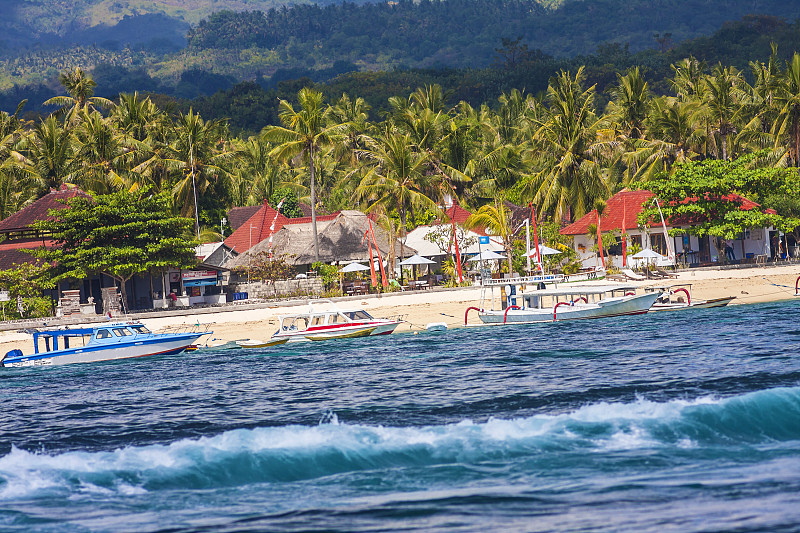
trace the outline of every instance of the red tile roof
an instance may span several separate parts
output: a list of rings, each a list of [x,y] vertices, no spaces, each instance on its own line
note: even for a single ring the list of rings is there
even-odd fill
[[[461,207],[458,203],[454,203],[450,208],[444,210],[445,218],[449,221],[455,220],[456,224],[465,227],[465,222],[473,213]],[[484,227],[477,227],[472,229],[472,231],[480,235],[484,236],[488,235]]]
[[[289,219],[270,206],[265,201],[252,216],[242,224],[223,242],[229,247],[238,253],[243,253],[251,247],[268,238],[272,234],[280,230],[285,225],[307,223],[311,222],[311,217],[302,217]],[[317,215],[317,222],[328,221],[335,219],[338,212],[331,215]]]
[[[257,212],[261,209],[262,206],[257,205],[255,206],[251,206],[233,207],[227,211],[227,217],[230,226],[234,231],[240,227]]]
[[[59,191],[53,190],[49,193],[28,206],[4,219],[0,223],[0,233],[9,233],[22,230],[29,227],[35,222],[41,220],[52,220],[52,217],[47,214],[50,209],[62,209],[66,207],[65,202],[70,199],[78,196],[91,197],[80,189],[63,186]]]
[[[626,189],[611,197],[606,203],[606,207],[603,214],[600,218],[600,228],[602,232],[607,232],[622,228],[624,216],[626,230],[634,229],[638,227],[637,217],[646,201],[653,197],[653,193],[645,190],[630,190]],[[597,210],[593,210],[574,222],[559,231],[564,235],[582,235],[588,233],[589,224],[597,224]]]
[[[638,225],[638,215],[643,210],[643,206],[653,197],[653,192],[645,190],[629,190],[625,189],[610,198],[606,203],[606,207],[603,214],[600,218],[600,228],[602,233],[622,229],[624,216],[626,230],[636,229]],[[589,224],[597,224],[596,210],[592,210],[575,222],[559,231],[564,235],[582,235],[588,233]],[[741,202],[740,210],[750,210],[760,205],[735,193],[731,193],[723,198],[732,202]],[[672,219],[666,222],[671,226],[690,225],[701,221],[681,217],[681,219]],[[686,198],[680,203],[686,203],[696,200],[696,198]],[[769,209],[765,212],[775,214],[774,210]]]
[[[9,270],[13,268],[17,265],[28,263],[37,263],[39,260],[26,251],[44,246],[49,247],[54,246],[54,241],[50,240],[44,240],[40,239],[26,239],[5,241],[0,244],[0,270]]]

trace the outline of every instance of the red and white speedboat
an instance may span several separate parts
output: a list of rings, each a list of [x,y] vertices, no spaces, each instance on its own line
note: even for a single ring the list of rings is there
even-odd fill
[[[402,321],[397,319],[382,319],[373,317],[363,309],[340,309],[330,302],[330,308],[323,310],[316,310],[311,303],[308,312],[279,316],[279,330],[271,336],[272,340],[286,339],[290,341],[321,340],[361,337],[391,334]]]

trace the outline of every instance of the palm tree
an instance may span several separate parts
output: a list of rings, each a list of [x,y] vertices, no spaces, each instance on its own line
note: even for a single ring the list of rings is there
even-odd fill
[[[84,109],[90,111],[97,107],[108,109],[112,108],[114,104],[109,99],[93,96],[97,83],[80,68],[76,66],[74,70],[61,73],[58,81],[67,89],[69,96],[56,96],[45,101],[43,105],[58,105],[62,107],[52,114],[59,117],[65,115],[68,123],[74,122],[77,118],[77,112]]]
[[[371,166],[356,190],[356,197],[368,204],[367,213],[381,208],[387,211],[395,210],[400,214],[401,228],[404,237],[401,241],[401,256],[403,256],[408,213],[419,209],[437,211],[438,207],[431,197],[436,191],[433,178],[425,172],[429,161],[427,154],[419,151],[417,146],[412,141],[410,135],[388,129],[377,139],[367,139],[368,148],[365,153],[366,162]]]
[[[800,166],[800,53],[795,52],[785,71],[776,95],[776,100],[780,110],[773,132],[776,137],[776,143],[787,136],[790,155],[792,162],[795,166]]]
[[[20,143],[20,150],[25,159],[25,168],[31,177],[38,197],[45,195],[51,189],[59,190],[62,184],[73,182],[79,168],[74,156],[73,140],[71,132],[63,127],[53,116],[49,116],[36,125],[33,129]]]
[[[702,145],[702,132],[697,130],[693,103],[685,103],[674,98],[655,98],[652,103],[652,110],[647,122],[648,138],[645,145],[632,156],[637,158],[637,172],[631,177],[636,180],[646,181],[661,173],[669,171],[674,163],[695,159],[700,157],[698,146]]]
[[[230,174],[226,167],[226,163],[235,157],[235,153],[228,149],[224,141],[227,136],[227,125],[222,121],[205,121],[191,110],[186,114],[179,117],[174,131],[175,139],[168,147],[168,156],[165,162],[171,170],[182,171],[182,176],[173,188],[173,192],[184,216],[190,215],[193,207],[196,220],[196,232],[199,232],[198,207],[199,199],[209,190],[211,194],[206,195],[217,203],[225,203],[229,193],[226,180]]]
[[[75,158],[81,168],[77,171],[76,182],[85,190],[105,194],[118,190],[125,184],[119,172],[119,164],[127,149],[124,140],[118,129],[114,128],[110,119],[105,118],[96,111],[89,113],[84,109],[79,112],[79,122],[74,131],[75,145]]]
[[[502,237],[505,251],[507,256],[509,273],[513,272],[512,254],[513,250],[512,241],[511,214],[505,207],[503,199],[496,197],[493,205],[489,204],[483,206],[475,213],[470,216],[465,222],[465,226],[471,229],[480,227],[485,228],[494,234]]]
[[[744,80],[739,72],[733,67],[726,68],[718,67],[711,76],[707,76],[703,80],[706,89],[703,95],[704,108],[709,124],[713,129],[710,139],[716,157],[727,160],[733,156],[734,152],[731,139],[738,131],[737,127],[741,121],[742,108],[740,104]]]
[[[268,126],[261,133],[263,141],[279,143],[269,154],[280,161],[288,161],[295,157],[299,156],[308,161],[312,215],[312,226],[314,245],[315,260],[319,262],[319,252],[316,213],[315,161],[316,153],[320,148],[329,144],[337,137],[345,132],[346,128],[342,124],[332,123],[332,110],[324,105],[322,93],[310,88],[303,88],[298,92],[299,111],[295,111],[291,103],[281,99],[279,116],[283,126]]]
[[[277,189],[292,185],[281,166],[274,161],[269,154],[273,147],[258,137],[251,137],[247,141],[234,143],[238,163],[233,173],[234,185],[234,205],[258,205],[265,199],[269,200]]]
[[[17,116],[27,101],[23,101],[19,104],[15,113],[11,115],[4,111],[0,112],[0,221],[16,211],[29,199],[31,190],[27,182],[28,175],[23,171],[23,164],[24,158],[19,151],[19,145],[23,135],[23,123]]]
[[[344,130],[339,143],[336,143],[337,155],[348,158],[350,163],[354,167],[358,165],[357,157],[360,150],[364,148],[362,137],[367,131],[369,127],[369,119],[368,112],[370,107],[362,97],[352,99],[345,92],[335,105],[331,109],[332,121],[343,125]]]
[[[580,217],[587,212],[595,198],[606,198],[610,190],[602,175],[601,152],[597,140],[599,124],[593,111],[594,85],[588,89],[581,88],[585,77],[582,66],[574,77],[569,73],[562,71],[558,76],[551,79],[547,94],[549,114],[540,124],[532,139],[532,149],[538,154],[536,164],[539,169],[525,185],[524,191],[542,211],[549,211],[560,219],[567,215]]]

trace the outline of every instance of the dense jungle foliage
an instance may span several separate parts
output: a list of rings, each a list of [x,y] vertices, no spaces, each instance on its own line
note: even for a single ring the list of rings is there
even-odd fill
[[[0,219],[53,189],[69,183],[96,194],[149,187],[170,196],[174,212],[192,217],[196,203],[206,240],[216,240],[220,221],[229,207],[258,204],[288,187],[314,207],[332,211],[353,207],[382,215],[393,232],[431,219],[448,196],[497,218],[504,217],[500,197],[522,205],[532,204],[541,218],[558,222],[577,218],[624,187],[643,187],[667,178],[683,162],[716,160],[744,165],[749,169],[782,168],[775,176],[787,184],[746,190],[750,198],[788,218],[798,215],[797,172],[800,157],[800,54],[794,53],[788,61],[780,60],[775,50],[765,61],[752,61],[745,71],[721,64],[712,66],[691,57],[673,63],[666,95],[656,95],[639,67],[616,74],[602,98],[583,66],[554,74],[538,97],[513,88],[475,106],[466,101],[451,102],[440,85],[425,85],[387,99],[386,112],[378,117],[358,92],[329,97],[315,88],[299,86],[290,98],[278,100],[278,122],[263,124],[253,136],[232,135],[227,121],[202,117],[194,110],[165,109],[142,94],[123,94],[113,101],[94,95],[96,83],[80,68],[62,74],[61,81],[68,94],[45,102],[58,110],[42,120],[27,121],[18,114],[0,113]],[[248,103],[247,91],[242,91],[243,108]]]

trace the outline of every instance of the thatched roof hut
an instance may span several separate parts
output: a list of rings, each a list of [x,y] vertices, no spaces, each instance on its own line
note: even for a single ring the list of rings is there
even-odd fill
[[[333,220],[317,222],[320,260],[329,263],[334,262],[369,261],[370,255],[365,233],[369,230],[370,225],[368,216],[360,211],[346,210],[340,212]],[[310,223],[286,225],[273,235],[272,244],[272,254],[285,260],[288,264],[297,266],[310,264],[315,261],[312,227]],[[377,244],[382,258],[386,259],[391,247],[394,247],[394,257],[400,257],[400,241],[390,239],[389,234],[373,221],[372,226]],[[260,253],[269,251],[269,238],[224,264],[226,268],[234,269],[247,267],[251,259]],[[415,253],[415,249],[404,246],[404,254],[407,258]]]

